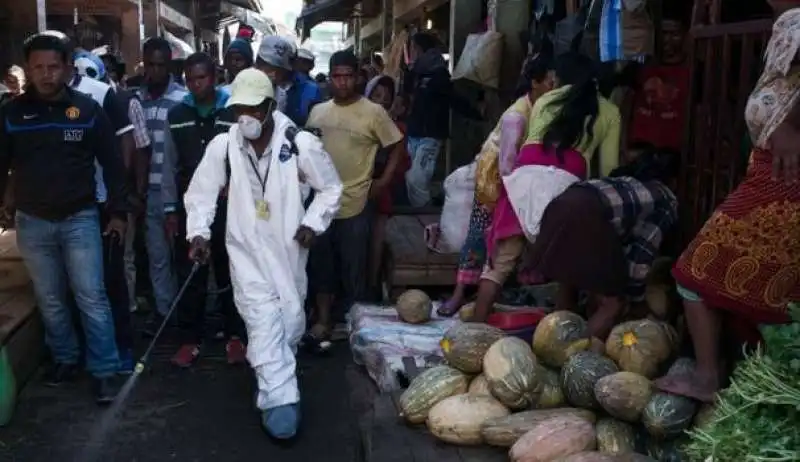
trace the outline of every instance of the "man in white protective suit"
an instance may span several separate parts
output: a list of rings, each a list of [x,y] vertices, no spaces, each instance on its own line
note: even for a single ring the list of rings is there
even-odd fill
[[[226,245],[230,257],[231,275],[235,303],[246,325],[248,340],[247,357],[256,374],[258,386],[257,407],[262,413],[262,425],[269,435],[281,441],[295,436],[300,419],[295,353],[305,328],[304,302],[307,290],[306,263],[311,241],[327,229],[338,210],[342,187],[340,179],[320,140],[309,132],[301,131],[283,114],[275,109],[274,89],[267,75],[255,69],[246,69],[239,73],[231,85],[231,95],[227,103],[237,116],[237,123],[226,133],[219,134],[208,145],[184,197],[187,216],[187,239],[191,242],[190,257],[203,264],[208,258],[210,231],[220,190],[228,186],[228,211]],[[303,182],[316,192],[307,210],[303,204]]]

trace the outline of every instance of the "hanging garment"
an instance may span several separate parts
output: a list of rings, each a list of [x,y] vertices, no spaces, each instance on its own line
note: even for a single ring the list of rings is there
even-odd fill
[[[245,143],[236,126],[212,140],[192,179],[185,196],[187,216],[187,237],[190,241],[197,236],[209,239],[219,192],[228,180],[226,157],[230,166],[230,181],[228,195],[226,246],[229,254],[235,303],[245,323],[249,342],[247,353],[248,361],[255,370],[258,384],[257,408],[264,410],[299,402],[299,391],[297,387],[295,353],[305,327],[304,304],[307,290],[306,267],[308,252],[293,239],[299,226],[306,226],[319,235],[327,229],[337,212],[342,189],[341,181],[320,140],[306,131],[298,133],[295,139],[297,154],[292,154],[289,141],[284,134],[293,123],[282,113],[275,111],[273,137],[265,155],[271,156],[262,197],[255,197],[249,177],[255,174],[244,150]],[[307,210],[303,206],[300,175],[317,192]],[[267,202],[268,212],[257,211],[257,203]]]
[[[628,60],[642,62],[654,51],[655,29],[647,7],[647,0],[604,0],[601,15],[599,36],[600,58],[602,62]]]

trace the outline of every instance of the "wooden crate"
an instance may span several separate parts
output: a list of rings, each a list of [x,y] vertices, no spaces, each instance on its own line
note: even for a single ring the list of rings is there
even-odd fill
[[[458,261],[458,253],[442,254],[430,251],[427,247],[424,238],[424,229],[428,224],[437,223],[439,219],[439,215],[395,215],[388,221],[386,234],[387,252],[385,260],[385,273],[387,285],[391,292],[399,292],[410,286],[446,286],[455,284]]]

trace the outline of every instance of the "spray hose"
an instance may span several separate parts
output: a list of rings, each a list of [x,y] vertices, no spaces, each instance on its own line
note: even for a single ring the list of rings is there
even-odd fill
[[[190,272],[185,281],[176,295],[166,314],[154,336],[144,353],[136,364],[133,372],[137,375],[141,374],[144,370],[150,355],[161,334],[162,334],[174,311],[188,287],[201,265],[199,262],[194,262]]]

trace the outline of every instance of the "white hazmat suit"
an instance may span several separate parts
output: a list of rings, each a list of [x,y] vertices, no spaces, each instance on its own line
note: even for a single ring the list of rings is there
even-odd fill
[[[191,241],[194,237],[210,238],[210,226],[214,218],[218,195],[227,182],[226,156],[230,164],[230,184],[228,194],[226,245],[229,255],[235,303],[246,325],[248,336],[247,359],[256,372],[258,386],[257,407],[262,410],[298,403],[300,399],[295,371],[296,367],[295,354],[305,328],[304,303],[307,291],[306,264],[309,252],[293,239],[300,226],[306,226],[319,235],[327,229],[338,210],[342,185],[336,170],[318,138],[307,132],[299,132],[296,136],[297,155],[289,153],[290,144],[285,135],[286,129],[294,124],[283,114],[274,110],[274,126],[272,138],[266,153],[270,158],[264,197],[254,197],[250,176],[254,174],[248,161],[245,141],[236,125],[210,142],[184,197],[187,216],[187,238]],[[303,179],[316,193],[307,211],[303,205]],[[265,200],[270,208],[267,219],[257,217],[256,200]]]

